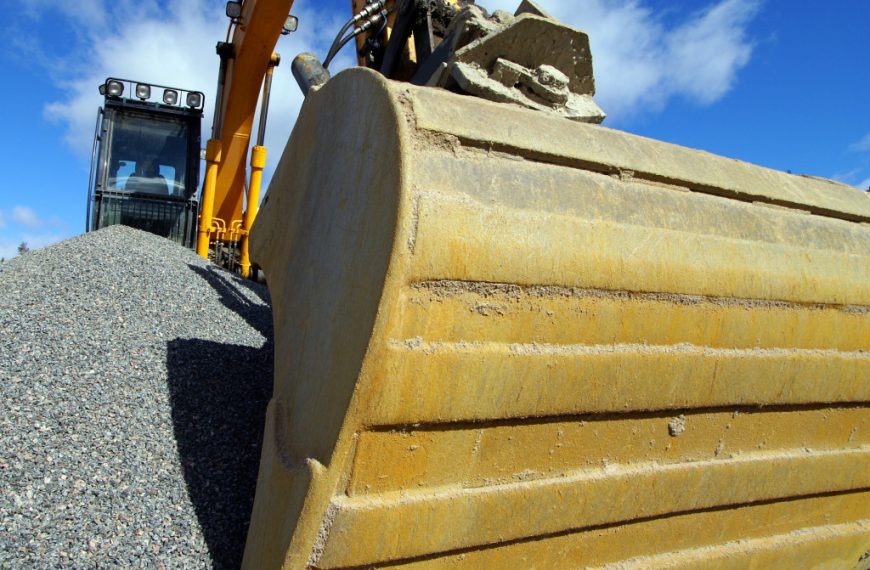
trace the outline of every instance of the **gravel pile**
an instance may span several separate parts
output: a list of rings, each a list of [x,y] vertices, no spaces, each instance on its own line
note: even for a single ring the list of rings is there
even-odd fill
[[[262,427],[272,384],[271,312],[265,287],[239,279],[165,239],[122,226],[115,226],[20,256],[0,266],[0,568],[109,568],[235,568],[240,564],[256,481]]]

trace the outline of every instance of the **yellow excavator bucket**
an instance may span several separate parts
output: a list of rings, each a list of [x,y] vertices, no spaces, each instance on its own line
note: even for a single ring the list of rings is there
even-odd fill
[[[368,70],[346,70],[307,98],[251,236],[253,259],[265,269],[274,306],[276,387],[268,411],[255,504],[245,554],[246,568],[579,568],[617,564],[619,568],[867,568],[870,536],[870,198],[853,188],[822,179],[795,176],[625,133],[435,89],[391,82]]]

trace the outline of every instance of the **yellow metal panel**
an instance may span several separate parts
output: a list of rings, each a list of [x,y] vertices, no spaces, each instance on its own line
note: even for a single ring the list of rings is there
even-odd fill
[[[779,561],[852,568],[868,548],[870,468],[870,228],[867,196],[840,184],[788,175],[666,144],[439,91],[392,83],[362,69],[344,72],[307,99],[251,235],[252,257],[267,271],[275,319],[276,385],[270,409],[245,564],[248,568],[382,566],[418,568],[523,568],[605,566],[766,567]]]
[[[505,105],[486,101],[475,101],[473,112],[467,104],[447,102],[437,90],[420,89],[410,93],[417,128],[435,133],[440,139],[457,139],[468,147],[498,150],[549,164],[558,164],[612,175],[680,186],[700,192],[726,196],[745,201],[758,201],[812,211],[839,218],[870,221],[870,198],[852,187],[829,180],[796,176],[695,150],[628,134],[596,125],[585,125],[527,110],[512,110],[510,120],[505,120]]]
[[[870,540],[867,536],[869,520],[863,520],[856,523],[817,528],[805,529],[788,534],[735,542],[689,551],[638,559],[619,564],[620,569],[643,570],[665,568],[723,569],[743,570],[747,568],[757,569],[778,568],[786,569],[797,568],[811,568],[815,570],[864,570],[867,560],[866,553],[870,551]]]
[[[473,425],[445,430],[436,425],[398,431],[390,430],[365,432],[360,435],[347,492],[351,496],[402,491],[418,491],[428,487],[458,486],[469,488],[566,476],[577,469],[606,471],[609,466],[657,462],[661,465],[729,458],[758,451],[854,449],[870,445],[870,418],[863,407],[778,411],[720,412],[698,411],[672,416],[653,414],[585,420],[507,423],[477,427]]]
[[[549,286],[532,287],[498,283],[447,281],[416,282],[404,291],[402,307],[404,313],[402,337],[430,342],[458,342],[464,339],[477,339],[503,343],[582,344],[593,345],[643,343],[658,345],[693,343],[716,348],[769,348],[830,349],[853,351],[865,348],[870,334],[870,322],[858,311],[842,307],[719,297],[636,292],[624,290],[586,289]]]
[[[783,245],[594,220],[578,217],[507,209],[466,202],[433,199],[425,195],[419,198],[415,254],[412,259],[411,278],[416,281],[439,279],[535,284],[727,297],[808,303],[870,305],[870,256],[813,249],[797,244]],[[510,251],[510,263],[500,252]]]
[[[366,409],[365,421],[373,425],[393,425],[450,421],[474,421],[500,418],[547,417],[558,415],[758,405],[794,405],[820,402],[841,403],[870,401],[870,358],[866,352],[716,349],[690,346],[619,345],[599,347],[528,344],[428,344],[413,340],[396,343],[377,355],[381,368],[372,381],[372,402]]]
[[[615,464],[599,471],[581,471],[565,477],[471,489],[444,489],[431,493],[410,493],[391,496],[349,498],[337,496],[329,528],[330,536],[319,565],[325,568],[370,564],[380,560],[394,560],[529,537],[532,528],[535,535],[545,535],[572,529],[717,507],[870,487],[870,446],[848,451],[753,453],[729,459],[670,465],[642,464],[630,467]]]
[[[791,503],[774,503],[735,508],[727,511],[708,511],[571,533],[435,558],[378,566],[406,570],[456,570],[518,568],[566,569],[607,567],[612,564],[618,568],[649,568],[670,563],[707,568],[747,568],[754,561],[759,568],[809,568],[813,559],[825,562],[854,561],[870,546],[863,525],[869,525],[870,495],[862,494],[803,499],[801,503],[803,510],[796,513]],[[721,542],[714,550],[705,546],[711,535]],[[613,553],[619,553],[633,561],[625,561]],[[757,564],[760,554],[768,564]],[[827,545],[818,543],[833,538]]]
[[[434,143],[421,144],[415,151],[416,162],[415,181],[420,190],[434,189],[437,197],[463,198],[487,206],[505,207],[517,210],[580,217],[589,220],[607,220],[617,223],[774,244],[789,245],[863,255],[870,247],[870,240],[865,227],[834,218],[809,214],[802,209],[776,207],[762,202],[740,201],[706,193],[690,191],[688,186],[661,181],[681,177],[686,173],[662,175],[656,180],[643,179],[624,173],[609,174],[561,165],[528,160],[518,160],[510,154],[460,145],[456,140],[440,141],[436,138]],[[825,182],[813,191],[823,192],[830,186],[862,196],[853,189]],[[758,191],[767,191],[762,181],[756,181]],[[781,173],[769,172],[769,176],[779,177]],[[788,182],[796,177],[784,175]]]
[[[277,381],[267,420],[258,487],[243,565],[248,568],[302,568],[322,549],[321,526],[344,469],[354,437],[344,418],[353,396],[373,330],[384,330],[377,318],[396,231],[398,189],[406,186],[405,175],[396,165],[404,159],[389,149],[397,150],[406,134],[384,82],[372,81],[370,72],[351,70],[368,80],[337,90],[329,89],[329,97],[309,96],[294,128],[295,143],[288,144],[263,203],[251,236],[251,256],[267,273],[275,321],[275,368]],[[337,161],[333,152],[356,157],[349,161]],[[289,191],[291,178],[299,184],[298,191]]]

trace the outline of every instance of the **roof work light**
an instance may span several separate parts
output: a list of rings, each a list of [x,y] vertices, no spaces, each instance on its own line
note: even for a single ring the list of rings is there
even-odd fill
[[[201,93],[197,92],[188,92],[186,99],[187,106],[191,108],[198,108],[202,105],[203,101],[203,97]]]
[[[230,0],[226,5],[226,16],[235,21],[239,19],[241,15],[242,7],[241,2]]]
[[[165,89],[163,93],[163,102],[168,105],[173,106],[177,105],[178,101],[178,97],[179,95],[178,91],[171,89]]]
[[[298,17],[292,15],[288,15],[282,28],[281,35],[287,35],[298,30]]]
[[[136,85],[135,91],[136,95],[139,99],[144,101],[150,98],[151,92],[150,85],[146,84],[140,84],[142,83]]]
[[[120,81],[114,80],[109,80],[106,85],[106,91],[109,96],[119,97],[123,94],[124,90],[124,85]]]

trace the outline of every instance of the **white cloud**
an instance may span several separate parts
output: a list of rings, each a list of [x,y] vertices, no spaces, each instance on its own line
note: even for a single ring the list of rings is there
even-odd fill
[[[32,250],[40,248],[71,236],[71,231],[57,218],[45,218],[29,206],[17,205],[7,212],[0,211],[0,227],[3,231],[0,235],[0,258],[9,259],[17,254],[18,246],[23,242]]]
[[[0,259],[8,260],[14,257],[18,254],[17,247],[19,242],[15,242],[11,239],[4,236],[0,236]]]
[[[0,235],[0,258],[8,260],[18,255],[18,248],[21,243],[26,243],[29,250],[35,250],[46,246],[70,237],[68,233],[54,231],[33,233],[27,232],[8,235]]]
[[[756,11],[758,0],[721,0],[669,27],[643,0],[540,0],[556,17],[590,33],[599,94],[597,99],[614,122],[663,108],[672,97],[682,96],[703,105],[721,98],[733,86],[739,70],[747,64],[753,48],[745,30]],[[225,38],[227,23],[221,3],[203,0],[168,3],[165,9],[155,0],[89,0],[73,4],[59,0],[30,0],[26,12],[35,19],[49,10],[59,11],[75,24],[79,44],[54,67],[65,70],[56,79],[68,95],[45,106],[46,116],[65,125],[65,139],[82,159],[89,156],[97,107],[102,103],[96,87],[111,75],[205,91],[206,112],[203,124],[203,141],[209,137],[219,59],[213,50],[216,42]],[[331,34],[348,16],[344,11],[328,12],[315,7],[313,0],[298,0],[292,11],[301,18],[299,32],[282,38],[278,47],[284,61],[275,74],[267,139],[270,166],[276,164],[303,99],[289,71],[291,58],[303,50],[323,54],[331,40]],[[482,3],[488,8],[514,10],[519,0],[488,0]],[[339,68],[350,64],[349,48],[333,67]]]
[[[870,168],[870,131],[865,136],[848,147],[850,151],[861,154],[858,158],[858,166],[846,173],[835,177],[835,179],[854,184],[858,188],[865,191],[870,187],[870,178],[866,177]],[[865,179],[861,180],[862,176]]]
[[[589,34],[594,63],[597,91],[596,100],[608,114],[610,123],[624,121],[640,114],[659,111],[674,97],[684,97],[700,105],[713,103],[726,94],[735,84],[738,72],[748,63],[753,47],[746,28],[758,10],[759,0],[719,0],[670,26],[642,0],[539,0],[540,4],[557,18]],[[514,0],[490,0],[482,3],[488,8],[513,11],[518,2]]]
[[[70,237],[68,233],[55,231],[49,231],[51,232],[28,233],[21,234],[21,241],[26,242],[30,250],[38,249]]]
[[[219,61],[214,49],[216,42],[225,40],[227,25],[223,0],[189,0],[166,3],[159,0],[26,0],[20,13],[9,17],[27,20],[16,28],[44,31],[51,25],[52,41],[41,43],[39,32],[9,38],[10,46],[46,70],[64,95],[44,106],[45,116],[62,126],[66,142],[83,161],[89,160],[96,112],[103,101],[96,88],[110,75],[198,90],[206,93],[206,111],[203,123],[203,147],[209,137]],[[668,24],[643,0],[538,0],[558,18],[591,34],[600,104],[610,115],[610,124],[663,108],[672,97],[684,97],[703,105],[717,100],[731,89],[753,50],[746,28],[757,10],[758,0],[711,0],[707,8],[689,15],[676,24]],[[266,143],[269,153],[265,184],[279,159],[303,99],[290,72],[290,62],[297,53],[311,50],[322,57],[339,27],[348,17],[347,10],[328,11],[313,0],[296,0],[292,12],[300,18],[299,31],[281,39],[277,47],[284,60],[275,73]],[[14,255],[21,240],[35,248],[65,236],[57,231],[30,234],[0,235],[0,257]],[[30,229],[57,225],[54,221],[45,222],[30,208],[20,207],[0,217],[0,229],[10,219]],[[520,0],[480,0],[489,9],[501,8],[513,11]],[[352,50],[347,48],[331,67],[335,71],[352,64]],[[870,146],[870,134],[856,146]],[[65,46],[62,53],[51,50],[57,45]]]
[[[839,172],[832,175],[829,177],[832,179],[845,184],[854,186],[862,190],[867,190],[870,185],[870,178],[863,178],[866,176],[867,172],[865,168],[858,167],[844,172]]]
[[[25,206],[15,206],[12,210],[10,218],[18,224],[31,229],[36,229],[44,224],[37,214],[32,208]]]
[[[97,87],[111,76],[204,91],[206,97],[206,110],[202,125],[202,146],[210,136],[219,59],[215,52],[216,42],[225,40],[228,24],[222,0],[187,0],[168,4],[158,0],[84,0],[73,3],[63,0],[28,0],[18,15],[15,29],[30,29],[35,33],[10,38],[11,48],[45,70],[63,95],[44,106],[44,115],[59,126],[68,145],[84,161],[89,161],[97,110],[103,102]],[[293,57],[303,51],[313,51],[322,57],[332,40],[332,35],[349,16],[343,9],[332,12],[317,8],[315,0],[296,0],[293,10],[300,20],[299,32],[281,38],[276,49],[282,56],[282,64],[275,70],[266,140],[269,151],[264,183],[268,183],[272,171],[280,158],[302,102],[302,96],[289,69]],[[44,228],[44,232],[27,234],[7,227],[0,237],[0,257],[12,257],[23,240],[33,249],[69,236],[70,232],[55,219],[42,220],[32,209],[22,207],[0,218],[0,228],[9,217],[29,229]],[[352,50],[346,49],[331,66],[336,71],[352,63]],[[42,43],[40,34],[50,26],[53,40]],[[63,52],[52,51],[56,45],[63,45]],[[258,120],[256,116],[253,125],[255,136]]]
[[[206,95],[206,110],[203,122],[203,144],[209,139],[219,61],[213,46],[225,38],[227,23],[222,3],[211,0],[190,0],[165,4],[155,0],[88,0],[74,4],[61,0],[30,0],[24,13],[37,21],[49,12],[60,12],[74,26],[75,40],[67,53],[41,57],[65,95],[45,106],[45,116],[63,126],[66,143],[85,161],[89,158],[97,109],[103,101],[96,88],[110,75],[204,91]],[[610,124],[663,108],[672,97],[682,96],[703,105],[721,98],[735,84],[737,73],[748,61],[752,48],[745,29],[756,10],[756,0],[721,0],[669,27],[641,0],[540,0],[559,19],[589,32],[592,43],[600,105],[610,114]],[[313,51],[322,57],[331,41],[331,35],[349,15],[344,11],[327,12],[312,0],[297,0],[292,11],[301,19],[299,31],[281,39],[277,48],[284,58],[274,77],[266,145],[269,151],[265,183],[277,164],[303,99],[289,69],[293,57],[301,51]],[[486,8],[514,10],[519,0],[485,0]],[[346,49],[331,67],[338,69],[351,64],[352,50]]]
[[[223,4],[196,0],[168,4],[167,11],[161,11],[154,0],[133,4],[126,2],[117,3],[106,0],[93,0],[108,16],[92,20],[81,18],[90,28],[89,45],[85,51],[75,55],[78,60],[84,59],[85,65],[77,66],[71,76],[59,80],[69,94],[45,107],[46,116],[65,125],[65,140],[80,157],[89,157],[97,109],[103,101],[96,88],[108,77],[113,76],[203,91],[206,97],[202,144],[210,137],[219,61],[214,44],[225,39],[228,21],[223,12]],[[324,31],[338,30],[346,14],[317,11],[312,6],[314,2],[305,0],[294,3],[293,13],[300,18],[299,32],[281,38],[276,49],[283,57],[274,75],[265,145],[269,148],[267,176],[280,157],[302,101],[302,96],[290,72],[290,61],[301,51],[325,52],[331,40]],[[346,52],[336,63],[339,67],[351,63]],[[255,117],[252,136],[256,135],[257,121]],[[55,0],[39,0],[47,4]]]
[[[54,11],[59,12],[78,25],[86,25],[85,33],[92,31],[88,28],[105,28],[107,14],[101,0],[79,0],[74,3],[55,0],[28,0],[22,7],[25,15],[33,19],[38,19],[47,11]]]
[[[870,133],[867,133],[863,138],[849,146],[850,150],[861,152],[870,152]]]
[[[227,22],[221,11],[197,1],[170,3],[166,13],[157,12],[155,3],[147,1],[137,5],[105,3],[104,19],[87,20],[87,45],[81,46],[76,57],[88,65],[73,64],[71,75],[57,79],[65,92],[63,99],[48,104],[45,109],[46,116],[66,126],[65,139],[74,151],[82,157],[89,156],[97,110],[103,101],[96,88],[108,77],[113,76],[204,91],[213,95],[213,85],[216,80],[218,59],[214,52],[215,43],[224,36]],[[107,18],[118,25],[107,27],[103,22]],[[207,99],[206,107],[209,118],[211,100]]]

